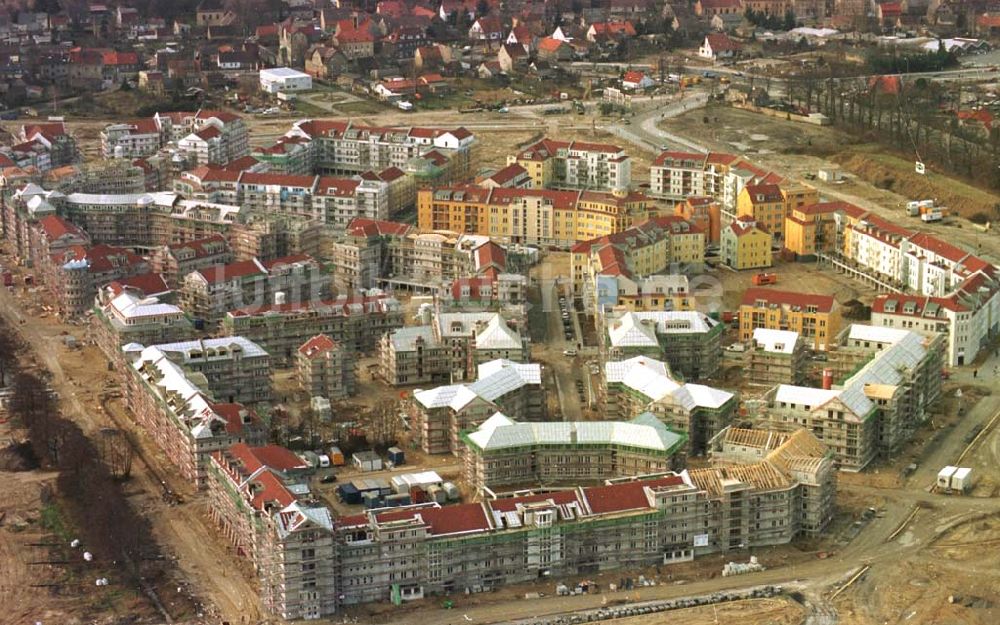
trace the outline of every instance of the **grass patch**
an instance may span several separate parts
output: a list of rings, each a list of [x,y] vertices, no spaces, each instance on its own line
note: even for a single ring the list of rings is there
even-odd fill
[[[297,99],[294,104],[294,111],[310,117],[323,117],[331,115],[331,111],[313,104],[304,99]]]
[[[47,503],[40,511],[41,526],[59,538],[64,542],[68,543],[72,538],[64,519],[62,511],[57,503]]]
[[[377,103],[366,100],[362,100],[336,105],[335,108],[345,114],[358,115],[378,114],[385,111],[387,107]]]
[[[422,100],[417,101],[417,108],[424,110],[457,110],[463,108],[471,107],[474,103],[473,99],[460,93],[452,93],[443,95],[435,94],[424,95]]]

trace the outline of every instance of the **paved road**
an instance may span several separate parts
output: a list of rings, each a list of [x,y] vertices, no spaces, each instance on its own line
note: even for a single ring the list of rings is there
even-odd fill
[[[709,151],[703,145],[679,135],[667,132],[656,126],[660,120],[679,116],[688,111],[702,107],[707,103],[708,93],[703,90],[689,90],[684,97],[674,95],[661,106],[641,111],[626,124],[619,122],[605,127],[606,130],[644,150],[659,153],[666,147],[672,150],[703,152]]]
[[[572,299],[568,293],[568,281],[564,280],[558,284],[554,281],[545,279],[541,284],[542,306],[546,313],[547,333],[549,340],[543,345],[533,346],[538,358],[549,366],[555,377],[560,409],[560,415],[551,415],[554,420],[581,420],[583,407],[576,389],[576,380],[582,379],[579,374],[583,366],[580,356],[572,357],[563,354],[563,350],[576,349],[579,341],[579,324],[574,319],[574,339],[566,340],[558,300],[559,295],[567,296],[567,305],[571,306]]]

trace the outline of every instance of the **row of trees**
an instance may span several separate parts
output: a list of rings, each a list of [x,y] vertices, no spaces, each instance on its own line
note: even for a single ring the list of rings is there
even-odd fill
[[[797,27],[797,20],[794,12],[790,9],[785,12],[784,15],[777,15],[762,11],[755,11],[751,8],[747,8],[744,15],[745,19],[752,25],[764,28],[789,31]]]
[[[989,128],[962,125],[953,111],[961,107],[963,86],[949,86],[922,78],[910,79],[905,74],[838,78],[835,67],[818,67],[787,81],[787,97],[790,103],[808,111],[823,113],[837,126],[892,148],[900,153],[977,182],[993,189],[1000,189],[1000,126]],[[941,62],[944,56],[939,52],[926,55],[909,56],[912,69],[915,58],[920,63]]]
[[[149,581],[165,575],[160,548],[153,537],[148,521],[133,508],[123,492],[121,485],[102,461],[100,451],[75,423],[62,416],[57,398],[50,389],[47,375],[32,368],[21,367],[18,359],[28,353],[19,336],[5,323],[0,328],[0,369],[6,376],[13,391],[9,409],[12,418],[26,429],[33,454],[43,468],[58,471],[56,487],[60,504],[85,547],[103,566],[116,565],[115,572],[120,574],[141,593],[143,576]],[[157,561],[155,568],[143,568],[143,562]]]

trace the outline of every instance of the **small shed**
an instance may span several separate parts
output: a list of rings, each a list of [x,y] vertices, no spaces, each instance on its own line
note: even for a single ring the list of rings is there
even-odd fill
[[[405,464],[405,454],[403,450],[398,447],[391,447],[387,450],[389,462],[391,462],[393,466],[399,466]]]
[[[352,458],[352,462],[360,471],[375,471],[382,470],[383,466],[382,459],[373,451],[363,451],[353,454]]]
[[[345,458],[343,453],[338,446],[331,446],[329,450],[329,456],[331,463],[335,466],[343,466],[345,463]]]
[[[843,175],[839,168],[831,167],[821,168],[817,171],[817,176],[821,181],[828,182],[837,182],[843,179]]]

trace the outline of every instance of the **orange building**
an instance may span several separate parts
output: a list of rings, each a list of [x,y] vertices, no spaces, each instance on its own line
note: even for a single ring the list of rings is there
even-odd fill
[[[703,196],[693,196],[675,205],[675,215],[681,217],[702,229],[706,234],[706,243],[719,243],[721,230],[721,213],[719,204],[714,198]]]
[[[837,247],[836,238],[837,234],[836,215],[851,206],[843,202],[827,202],[808,205],[793,209],[785,219],[785,232],[784,247],[799,256],[812,256],[818,253],[828,251],[835,251]]]

